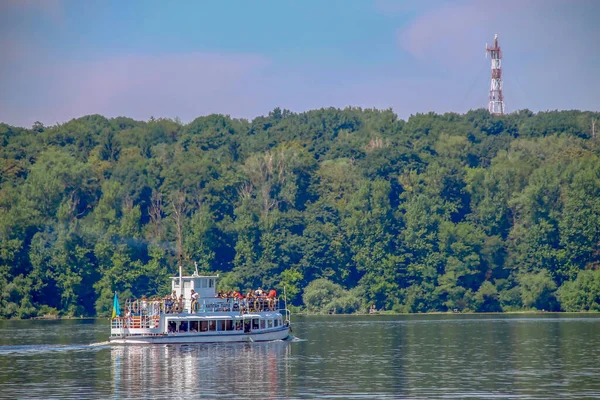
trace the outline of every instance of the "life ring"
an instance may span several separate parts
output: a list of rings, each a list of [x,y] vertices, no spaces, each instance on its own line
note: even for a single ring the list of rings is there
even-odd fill
[[[179,313],[181,311],[180,308],[179,304],[178,302],[174,302],[173,307],[172,305],[172,309],[173,313]]]
[[[138,313],[139,311],[139,303],[137,300],[133,302],[132,306],[132,310],[134,313]]]
[[[199,311],[200,305],[199,307],[199,302],[197,300],[193,300],[191,306],[192,312],[196,312]]]

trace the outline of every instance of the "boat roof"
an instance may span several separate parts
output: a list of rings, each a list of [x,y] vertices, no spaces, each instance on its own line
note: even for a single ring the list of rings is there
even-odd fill
[[[181,278],[184,279],[206,278],[215,278],[215,279],[219,278],[219,275],[197,275],[183,276],[182,274]],[[178,279],[180,278],[178,274],[177,276],[171,276],[170,279]]]

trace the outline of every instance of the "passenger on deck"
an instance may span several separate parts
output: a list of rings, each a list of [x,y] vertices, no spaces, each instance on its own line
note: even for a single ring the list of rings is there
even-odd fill
[[[273,289],[271,289],[268,294],[267,297],[267,303],[270,311],[274,311],[275,309],[275,300],[277,296],[277,294],[275,290]]]
[[[144,294],[141,299],[141,301],[140,314],[147,311],[147,305],[148,305],[146,296]]]
[[[165,311],[166,313],[170,313],[172,311],[172,307],[173,303],[172,299],[170,295],[166,295],[164,301],[165,307]]]
[[[191,301],[190,306],[191,308],[191,312],[195,312],[196,311],[195,307],[199,306],[198,302],[200,297],[199,293],[195,292],[194,289],[191,289]]]

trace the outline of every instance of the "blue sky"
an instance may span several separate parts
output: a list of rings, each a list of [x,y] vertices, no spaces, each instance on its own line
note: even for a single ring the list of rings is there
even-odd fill
[[[151,117],[180,117],[185,123],[199,116],[216,112],[249,119],[278,107],[299,111],[332,106],[337,107],[392,108],[402,119],[418,112],[460,112],[487,106],[490,69],[483,47],[498,32],[504,55],[504,90],[507,112],[525,108],[537,110],[569,109],[600,110],[600,79],[596,76],[600,61],[596,42],[600,35],[600,1],[590,0],[490,0],[424,1],[403,0],[251,1],[134,1],[4,0],[0,2],[0,122],[29,127],[37,120],[50,125],[95,112],[110,117],[122,115],[145,120]]]

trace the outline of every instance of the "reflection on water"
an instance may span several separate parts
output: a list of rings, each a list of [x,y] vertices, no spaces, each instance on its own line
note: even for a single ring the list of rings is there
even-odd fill
[[[272,342],[270,343],[178,345],[150,346],[116,346],[111,348],[111,355],[114,395],[120,398],[124,398],[143,394],[148,397],[185,396],[215,398],[229,397],[282,398],[289,381],[290,342]]]
[[[537,315],[448,315],[295,317],[294,333],[304,340],[288,342],[183,345],[109,346],[105,341],[109,333],[107,321],[0,321],[0,398],[100,398],[129,399],[152,398],[304,399],[311,398],[347,399],[450,398],[567,399],[600,398],[600,348],[597,344],[600,328],[600,315],[541,314]]]

